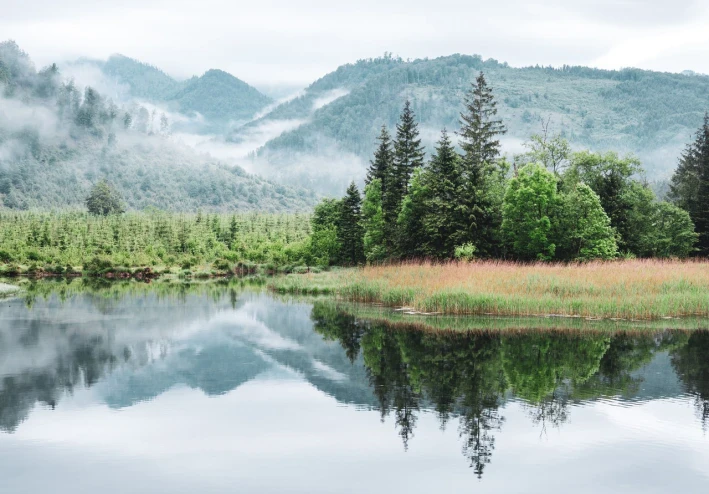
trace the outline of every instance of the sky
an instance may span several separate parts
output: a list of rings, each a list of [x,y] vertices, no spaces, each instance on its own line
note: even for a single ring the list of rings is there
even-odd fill
[[[211,68],[220,68],[254,85],[302,87],[343,64],[389,52],[407,59],[444,56],[456,53],[473,54],[508,62],[511,66],[542,65],[584,65],[603,68],[639,67],[652,70],[709,72],[709,2],[702,0],[463,0],[360,0],[346,3],[330,0],[199,0],[124,0],[120,1],[82,0],[0,0],[0,40],[13,39],[41,66],[82,57],[105,58],[117,52],[154,65],[179,78],[198,75]]]

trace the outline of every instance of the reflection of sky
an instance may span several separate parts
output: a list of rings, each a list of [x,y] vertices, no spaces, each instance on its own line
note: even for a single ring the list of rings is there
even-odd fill
[[[671,372],[666,351],[635,373],[644,378],[639,394],[649,398],[668,395],[677,397],[634,402],[609,399],[569,405],[569,419],[559,428],[532,424],[529,407],[518,401],[507,402],[500,412],[506,419],[500,431],[494,431],[496,449],[479,482],[464,456],[456,418],[443,429],[434,413],[420,413],[406,454],[391,415],[382,422],[379,411],[348,405],[374,403],[361,362],[351,365],[337,342],[326,342],[312,330],[308,305],[284,304],[265,297],[245,295],[235,308],[205,299],[201,305],[192,300],[192,309],[160,319],[154,315],[170,313],[170,303],[146,304],[135,317],[126,317],[126,306],[116,306],[102,319],[88,306],[70,304],[48,308],[40,304],[24,315],[51,322],[53,311],[63,323],[49,331],[39,331],[33,344],[0,347],[0,368],[5,373],[52,365],[69,350],[72,335],[106,334],[106,348],[130,347],[134,355],[89,388],[81,387],[62,396],[54,410],[37,404],[12,434],[0,433],[0,492],[33,493],[45,491],[86,493],[357,492],[519,492],[667,492],[669,477],[674,491],[690,493],[701,492],[708,481],[709,438],[704,435],[689,397],[683,396],[676,375]],[[19,336],[6,327],[0,333],[6,343]],[[87,324],[65,323],[69,321],[91,321]]]
[[[4,486],[12,493],[54,491],[124,493],[261,492],[459,492],[468,487],[480,492],[617,492],[638,493],[667,492],[671,472],[671,488],[678,492],[703,492],[709,460],[709,438],[703,437],[692,409],[684,400],[660,400],[622,408],[610,402],[598,402],[574,409],[571,420],[559,430],[551,429],[541,436],[539,427],[531,427],[526,411],[517,403],[510,403],[502,411],[507,420],[497,438],[495,456],[479,482],[460,453],[461,444],[454,421],[442,432],[434,414],[422,413],[408,451],[404,453],[390,417],[382,424],[378,412],[344,407],[293,373],[271,371],[227,394],[213,398],[184,387],[176,387],[157,398],[116,412],[81,396],[86,390],[62,401],[56,410],[37,409],[15,434],[2,436],[0,457]]]

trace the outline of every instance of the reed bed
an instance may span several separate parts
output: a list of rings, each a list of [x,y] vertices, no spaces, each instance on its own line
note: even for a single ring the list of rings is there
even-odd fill
[[[317,274],[296,275],[280,278],[271,283],[272,288],[283,293],[333,294],[344,300],[368,303],[377,303],[392,307],[406,307],[412,312],[428,314],[534,316],[558,316],[619,319],[656,319],[666,317],[709,316],[709,261],[624,260],[620,261],[573,264],[558,264],[542,263],[528,264],[500,261],[453,262],[449,263],[413,262],[394,265],[369,266]]]

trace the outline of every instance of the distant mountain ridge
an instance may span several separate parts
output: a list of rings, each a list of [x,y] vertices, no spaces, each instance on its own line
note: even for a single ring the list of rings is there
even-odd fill
[[[109,57],[106,61],[81,59],[74,64],[88,63],[100,69],[104,75],[129,88],[130,96],[155,103],[164,102],[174,111],[190,116],[200,115],[213,124],[212,131],[215,126],[220,127],[230,123],[243,124],[274,101],[245,82],[226,72],[218,69],[211,69],[200,76],[196,76],[184,81],[178,81],[160,69],[156,67],[120,54],[116,54]]]
[[[134,105],[120,106],[91,87],[80,91],[72,81],[65,80],[56,64],[37,71],[29,56],[12,41],[0,43],[0,208],[23,209],[80,208],[93,183],[105,178],[115,186],[131,209],[154,208],[179,211],[195,211],[201,208],[214,211],[255,210],[276,212],[309,210],[315,201],[313,192],[280,185],[247,173],[239,166],[231,166],[172,141],[165,125],[158,130],[145,107],[135,110]]]
[[[510,154],[523,151],[522,143],[541,130],[541,121],[550,121],[550,131],[563,134],[574,147],[601,151],[610,150],[638,155],[646,168],[650,179],[667,178],[676,165],[678,156],[700,124],[704,113],[709,109],[709,78],[634,69],[608,70],[565,66],[560,68],[538,67],[515,68],[492,59],[458,54],[439,58],[408,61],[388,56],[345,65],[315,82],[300,97],[280,105],[267,114],[232,133],[228,138],[238,143],[243,134],[286,120],[305,122],[267,141],[254,157],[262,168],[284,180],[292,180],[310,184],[323,192],[340,193],[351,179],[363,179],[365,166],[372,155],[380,126],[386,125],[393,129],[405,100],[410,99],[421,127],[423,141],[430,152],[442,128],[457,130],[463,95],[479,72],[484,71],[498,102],[499,115],[507,126],[508,133],[503,140],[503,149]],[[343,91],[343,96],[313,110],[313,102],[335,87]],[[347,156],[346,165],[336,169],[337,156]]]

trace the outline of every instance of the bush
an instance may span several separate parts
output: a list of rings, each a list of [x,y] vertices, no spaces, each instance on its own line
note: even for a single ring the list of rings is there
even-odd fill
[[[0,262],[3,263],[7,264],[13,262],[14,260],[13,256],[8,252],[4,250],[0,250]]]
[[[461,260],[469,261],[475,258],[476,247],[470,242],[459,246],[455,247],[454,254],[455,258]]]

